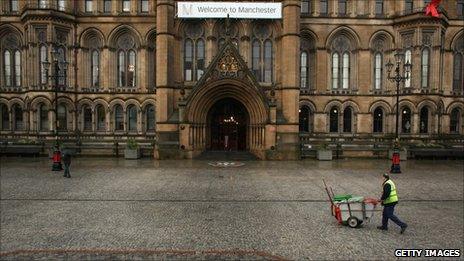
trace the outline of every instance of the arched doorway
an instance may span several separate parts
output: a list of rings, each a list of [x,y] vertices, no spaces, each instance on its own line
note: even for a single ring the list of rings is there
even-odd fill
[[[249,118],[248,113],[243,104],[236,100],[231,98],[226,98],[218,101],[213,105],[209,111],[208,116],[208,149],[213,150],[236,151],[242,151],[247,150],[247,129],[249,122]]]

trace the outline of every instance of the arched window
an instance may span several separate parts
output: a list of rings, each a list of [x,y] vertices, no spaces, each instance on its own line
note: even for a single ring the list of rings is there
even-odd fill
[[[200,40],[197,40],[197,46],[196,55],[197,53],[196,60],[196,74],[197,78],[195,79],[199,80],[203,74],[204,73],[205,65],[205,47],[204,42],[202,39],[198,39]]]
[[[311,111],[309,107],[307,106],[302,106],[299,111],[299,131],[302,132],[311,132]]]
[[[377,107],[374,111],[373,120],[373,132],[376,133],[382,133],[383,131],[383,111],[381,107]]]
[[[124,129],[124,117],[123,110],[121,105],[116,105],[114,109],[115,125],[115,130],[118,131],[123,131]]]
[[[423,107],[420,112],[420,119],[419,132],[422,133],[428,133],[429,114],[429,111],[427,107]]]
[[[461,112],[459,108],[455,108],[451,111],[450,118],[450,133],[456,134],[460,134],[461,132],[461,118],[462,120]]]
[[[346,107],[343,113],[343,132],[348,133],[352,132],[352,111],[351,107]]]
[[[47,84],[47,74],[46,69],[44,65],[45,62],[48,61],[47,47],[44,45],[43,44],[40,48],[40,83],[43,84]]]
[[[300,46],[301,50],[300,59],[300,89],[314,89],[315,65],[315,47],[314,40],[308,35],[303,34],[301,40]]]
[[[350,57],[349,53],[345,52],[343,55],[343,68],[342,72],[343,82],[342,87],[343,89],[347,89],[349,88],[350,70]]]
[[[428,48],[424,48],[422,51],[422,55],[421,64],[422,68],[421,69],[421,87],[424,88],[428,88],[429,86],[429,70],[430,52]]]
[[[84,121],[83,130],[86,131],[92,131],[92,111],[90,107],[89,106],[85,106],[83,109],[83,117]]]
[[[252,63],[253,72],[256,78],[259,82],[263,82],[270,83],[273,81],[273,43],[271,39],[272,31],[268,25],[264,24],[257,24],[254,28],[253,40],[252,53]]]
[[[300,57],[300,86],[302,89],[306,89],[308,86],[308,55],[306,51],[302,51]]]
[[[334,89],[338,89],[339,83],[339,54],[335,52],[335,53],[332,54],[332,88]]]
[[[264,82],[270,83],[271,82],[272,82],[272,74],[273,62],[272,64],[273,58],[272,43],[270,40],[266,40],[264,44]]]
[[[7,106],[4,104],[0,104],[0,117],[1,117],[0,121],[1,127],[0,125],[0,130],[8,130],[10,129],[9,118],[9,112]]]
[[[11,64],[11,54],[9,50],[6,50],[4,53],[4,67],[5,85],[8,86],[8,87],[12,85],[11,76],[12,67]]]
[[[105,131],[106,129],[106,113],[104,107],[101,105],[97,105],[96,108],[96,117],[97,131]]]
[[[193,42],[189,39],[188,38],[185,42],[184,53],[184,73],[185,81],[192,81],[193,76]]]
[[[404,81],[404,87],[406,88],[410,88],[411,86],[411,80],[412,76],[411,72],[406,73],[406,71],[404,76],[408,78]],[[412,62],[412,53],[410,49],[409,49],[405,51],[405,62],[413,63]]]
[[[58,75],[60,76],[59,79],[59,85],[61,86],[65,86],[67,81],[67,75],[66,68],[62,66],[59,66]],[[58,57],[58,61],[60,65],[66,63],[66,55],[65,48],[62,46],[61,46],[57,48]]]
[[[411,111],[408,107],[404,107],[402,110],[401,121],[401,125],[402,133],[411,133],[411,126],[412,128],[411,121]]]
[[[94,87],[99,87],[100,85],[100,76],[99,72],[100,60],[100,55],[98,51],[97,50],[93,50],[91,53],[91,86]]]
[[[200,24],[192,23],[186,26],[184,30],[184,81],[192,81],[200,79],[204,72],[205,68],[205,43],[203,37],[203,28]]]
[[[332,89],[342,89],[346,90],[350,88],[351,54],[350,52],[352,48],[350,40],[344,35],[338,35],[333,41],[331,45],[332,55]]]
[[[23,111],[21,107],[17,104],[16,103],[13,107],[14,130],[20,131],[18,130],[23,130]]]
[[[57,122],[58,126],[56,126],[57,130],[64,131],[68,130],[67,129],[67,110],[65,105],[64,104],[60,104],[59,106],[58,104],[57,118]]]
[[[330,116],[329,131],[332,132],[338,132],[339,118],[339,109],[335,106],[331,108],[330,112]]]
[[[129,131],[133,131],[131,132],[137,131],[137,110],[135,106],[134,105],[130,105],[127,109],[128,130]]]
[[[48,107],[44,104],[40,104],[42,105],[39,105],[39,111],[38,109],[39,115],[39,130],[42,131],[48,131],[50,130],[49,121],[49,111]]]
[[[258,81],[261,81],[260,75],[261,77],[260,70],[260,45],[257,39],[253,42],[252,53],[252,68],[253,72],[256,77]]]
[[[145,112],[146,120],[146,131],[154,131],[155,129],[155,113],[154,106],[152,105],[147,105]]]
[[[376,90],[380,90],[382,89],[383,75],[383,60],[382,55],[381,53],[377,53],[375,54],[374,69],[374,89]]]
[[[462,34],[456,41],[454,45],[453,62],[453,91],[458,92],[464,92],[464,37]]]
[[[12,34],[8,34],[0,39],[0,49],[3,50],[2,54],[2,58],[3,67],[2,76],[5,86],[10,87],[12,86],[17,87],[21,87],[21,56],[19,40]]]
[[[136,87],[136,77],[137,73],[136,60],[137,57],[135,49],[136,47],[135,41],[132,35],[126,33],[118,38],[118,48],[117,52],[118,62],[118,87]]]

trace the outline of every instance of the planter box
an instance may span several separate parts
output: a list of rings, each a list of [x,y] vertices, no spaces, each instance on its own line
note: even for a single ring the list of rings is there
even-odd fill
[[[332,150],[317,150],[317,159],[320,160],[328,160],[328,161],[332,160]]]
[[[125,159],[139,159],[140,157],[140,149],[125,149],[124,151],[124,155]]]
[[[402,148],[404,149],[400,150],[400,160],[402,161],[406,161],[407,159],[408,153],[406,148]],[[389,159],[392,159],[393,151],[392,149],[389,149]]]

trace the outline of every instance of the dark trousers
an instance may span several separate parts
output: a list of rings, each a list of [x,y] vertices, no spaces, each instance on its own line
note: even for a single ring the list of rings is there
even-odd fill
[[[407,225],[407,224],[401,221],[398,217],[394,215],[394,209],[395,205],[386,205],[388,206],[384,206],[383,211],[382,223],[382,227],[387,228],[388,226],[388,219],[390,219],[399,226],[402,227],[408,226]]]
[[[69,170],[70,164],[66,164],[65,162],[64,167],[65,165],[64,172],[64,176],[69,177],[70,177],[70,173]]]

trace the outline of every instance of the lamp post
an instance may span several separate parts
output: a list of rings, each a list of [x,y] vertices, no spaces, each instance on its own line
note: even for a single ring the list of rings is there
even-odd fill
[[[53,80],[54,84],[54,130],[55,142],[54,146],[53,159],[52,171],[62,171],[61,156],[61,152],[58,143],[58,90],[60,82],[60,78],[66,79],[67,63],[64,58],[64,53],[60,53],[56,48],[52,52],[53,68],[54,72],[53,75],[49,75],[49,72],[51,64],[48,60],[48,56],[46,61],[43,62],[47,79],[49,78]]]
[[[393,173],[401,173],[400,164],[400,159],[399,136],[399,89],[400,83],[404,82],[410,78],[409,76],[411,72],[412,65],[408,59],[404,64],[404,53],[400,50],[398,50],[395,55],[395,60],[396,66],[394,70],[394,76],[391,75],[392,70],[395,65],[389,60],[387,64],[386,64],[388,75],[387,79],[392,82],[396,83],[396,118],[395,135],[394,152],[393,150],[392,164],[390,172]],[[403,67],[403,70],[400,68]],[[403,71],[403,75],[401,72]]]

